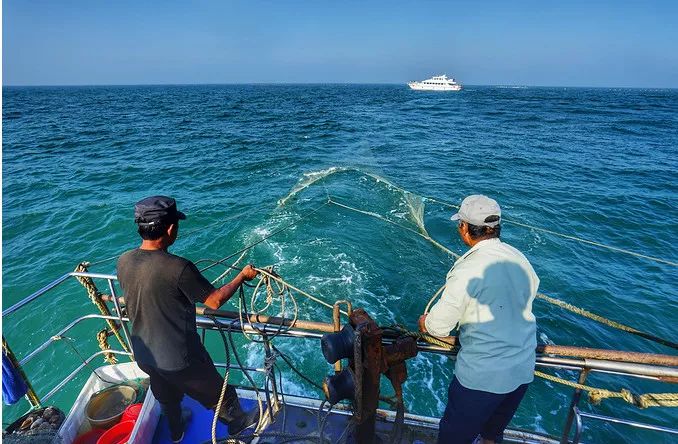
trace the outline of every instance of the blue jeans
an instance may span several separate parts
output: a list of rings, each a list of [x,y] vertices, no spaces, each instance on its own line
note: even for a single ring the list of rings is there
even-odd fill
[[[512,418],[527,390],[529,384],[524,384],[508,394],[498,394],[465,388],[454,377],[448,389],[448,402],[439,426],[438,444],[470,444],[480,434],[483,438],[493,440],[498,443],[502,441],[504,430]]]

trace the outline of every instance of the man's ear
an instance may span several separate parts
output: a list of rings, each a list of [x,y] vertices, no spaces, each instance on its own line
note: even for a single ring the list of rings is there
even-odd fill
[[[171,237],[172,233],[172,231],[176,229],[176,224],[170,224],[167,229],[166,233],[168,237]]]
[[[470,238],[468,228],[468,223],[462,221],[460,225],[460,227],[459,231],[461,239],[466,242],[466,238]]]

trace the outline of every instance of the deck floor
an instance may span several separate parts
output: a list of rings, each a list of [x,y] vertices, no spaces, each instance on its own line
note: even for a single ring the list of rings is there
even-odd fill
[[[280,444],[289,442],[306,443],[317,443],[319,426],[317,405],[294,404],[287,402],[258,439],[258,444]],[[192,398],[185,396],[181,404],[192,411],[193,417],[187,428],[182,442],[188,444],[211,444],[211,427],[214,411],[206,409]],[[399,444],[425,444],[437,442],[437,426],[428,425],[406,420]],[[323,426],[323,436],[327,442],[344,442],[346,428],[351,418],[346,412],[332,412]],[[558,441],[543,435],[508,429],[505,434],[505,443],[538,444],[557,444]],[[391,443],[392,421],[378,416],[376,426],[377,442]],[[161,414],[152,444],[171,444],[167,420]],[[257,401],[241,395],[240,400],[242,407],[246,410],[257,408]],[[227,427],[217,421],[216,439],[225,439],[229,437]],[[238,439],[244,442],[251,442],[254,428],[250,428],[239,435]],[[346,442],[356,442],[349,438]]]
[[[258,442],[262,444],[272,444],[290,441],[290,434],[298,437],[294,442],[305,443],[318,443],[318,416],[317,411],[311,408],[285,405],[275,418],[264,431]],[[185,395],[181,405],[188,408],[194,413],[192,419],[187,428],[182,442],[194,444],[211,443],[211,427],[214,411],[206,409],[196,401]],[[348,415],[332,413],[325,422],[323,434],[329,442],[336,442],[343,438],[350,419]],[[436,434],[424,429],[406,427],[402,442],[412,443],[418,441],[424,443],[435,442]],[[172,444],[167,419],[161,415],[153,440],[153,444]],[[391,422],[377,421],[377,432],[382,438],[382,442],[388,442],[388,436],[392,426]],[[216,439],[223,439],[228,438],[228,429],[221,422],[217,422]],[[256,401],[241,397],[241,406],[246,410],[258,407]],[[238,438],[245,442],[249,442],[252,438],[253,427],[240,434]],[[303,438],[308,435],[308,439]]]

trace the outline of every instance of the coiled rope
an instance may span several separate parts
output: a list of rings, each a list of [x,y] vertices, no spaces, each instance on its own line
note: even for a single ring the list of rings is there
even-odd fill
[[[323,300],[304,291],[284,280],[280,276],[272,274],[270,271],[264,269],[256,268],[256,270],[272,279],[304,296],[309,299],[314,301],[319,304],[331,309],[333,309],[333,305]],[[340,310],[341,313],[348,316],[347,312]]]

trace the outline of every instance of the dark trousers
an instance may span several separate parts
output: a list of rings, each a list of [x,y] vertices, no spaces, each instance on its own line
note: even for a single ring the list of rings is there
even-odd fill
[[[471,444],[479,434],[486,439],[493,440],[498,443],[503,440],[503,432],[515,413],[528,388],[528,384],[524,384],[508,394],[498,394],[465,388],[454,378],[448,389],[448,402],[439,426],[438,444]]]
[[[212,360],[207,354],[205,357],[194,361],[186,368],[178,371],[165,371],[139,363],[139,367],[150,376],[150,387],[155,397],[161,405],[163,413],[167,416],[173,437],[181,434],[181,401],[184,395],[187,394],[208,409],[214,409],[218,402],[224,380],[215,368]],[[234,386],[228,385],[221,410],[221,412],[227,412],[233,404],[239,402]]]

